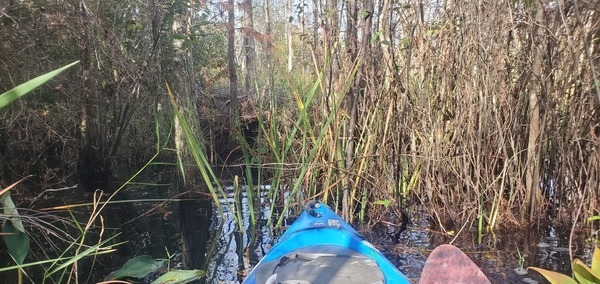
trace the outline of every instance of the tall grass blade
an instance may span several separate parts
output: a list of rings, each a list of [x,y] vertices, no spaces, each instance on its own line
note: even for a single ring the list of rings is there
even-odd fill
[[[334,119],[344,100],[350,86],[349,82],[344,84],[340,94],[336,97],[331,110],[326,119],[320,127],[317,138],[309,138],[313,144],[309,146],[305,142],[307,135],[313,133],[313,129],[302,129],[301,128],[302,122],[306,117],[308,107],[318,89],[320,83],[321,73],[316,81],[313,83],[312,87],[308,93],[301,112],[296,122],[293,133],[301,129],[303,136],[303,149],[308,149],[308,155],[303,156],[302,167],[299,174],[295,179],[294,183],[290,192],[289,196],[292,197],[296,196],[303,183],[307,173],[311,170],[309,168],[315,157],[323,145],[323,140],[327,133]],[[289,209],[290,203],[293,203],[290,197],[285,203],[282,212],[277,221],[276,226],[280,227],[285,217],[286,213]],[[350,83],[356,72],[359,65],[357,61],[348,80]],[[292,145],[292,136],[288,138],[286,149]]]
[[[76,254],[66,259],[68,260],[54,268],[44,276],[48,277],[67,268],[82,259],[86,257],[93,256],[101,254],[110,253],[116,251],[113,247],[123,244],[124,242],[117,243],[108,247],[102,247],[106,244],[114,239],[117,235],[108,238],[93,246],[92,246],[80,253]]]
[[[60,68],[30,80],[10,90],[0,94],[0,109],[8,105],[14,101],[25,95],[34,89],[45,83],[64,71],[76,64],[80,61],[76,61],[72,63]]]
[[[231,207],[226,197],[227,196],[213,171],[205,153],[193,134],[191,129],[182,113],[167,82],[166,86],[169,97],[175,113],[178,120],[195,162],[199,170],[204,182],[212,196],[215,205],[216,205],[220,215],[223,216],[222,208],[219,205],[219,196],[223,196],[227,205]]]

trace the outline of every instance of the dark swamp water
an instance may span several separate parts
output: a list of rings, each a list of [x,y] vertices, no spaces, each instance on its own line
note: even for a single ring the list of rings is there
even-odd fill
[[[200,282],[207,283],[240,283],[249,271],[276,241],[282,230],[276,230],[265,221],[273,214],[266,199],[267,187],[261,187],[261,211],[256,213],[257,227],[251,227],[249,204],[243,189],[236,195],[232,186],[226,188],[227,196],[220,198],[218,207],[204,194],[188,194],[173,199],[174,173],[165,172],[160,175],[153,175],[153,185],[133,183],[118,194],[115,200],[128,200],[128,202],[107,206],[103,212],[105,236],[120,234],[116,240],[127,242],[117,247],[114,253],[98,257],[93,261],[87,258],[80,262],[81,270],[90,269],[92,274],[80,279],[80,283],[94,283],[100,281],[111,272],[117,269],[129,259],[138,255],[150,255],[155,258],[165,258],[172,256],[172,267],[188,266],[205,270],[208,276]],[[570,228],[561,228],[551,223],[534,225],[530,227],[496,232],[495,236],[488,236],[482,245],[476,245],[476,233],[466,229],[454,236],[442,233],[428,217],[422,208],[409,208],[409,223],[404,226],[388,224],[367,228],[355,227],[377,247],[408,277],[416,283],[430,251],[440,244],[451,243],[461,248],[480,267],[493,283],[547,283],[533,271],[523,275],[519,274],[519,267],[535,266],[570,274],[569,241]],[[92,200],[89,193],[65,190],[49,192],[39,197],[35,207],[39,208],[42,203],[46,207],[74,204],[73,200]],[[589,230],[574,230],[572,246],[573,255],[589,264],[596,236]],[[89,213],[89,208],[83,207],[70,211],[83,221]],[[32,246],[52,246],[41,237],[32,236]],[[1,283],[11,283],[15,273],[1,272],[7,282]],[[43,260],[43,256],[37,253],[27,259],[31,261]],[[298,212],[289,212],[288,223],[292,222]],[[242,210],[236,213],[232,206],[236,201]],[[243,228],[239,229],[235,216],[241,217]],[[30,274],[35,279],[37,274],[42,272],[34,269]],[[148,283],[158,275],[153,275],[143,281]],[[3,260],[1,265],[8,265],[11,261]],[[100,237],[91,234],[89,238]],[[12,196],[17,201],[20,196]],[[222,215],[217,208],[222,208]]]
[[[391,224],[367,228],[357,228],[365,237],[372,242],[409,278],[416,283],[429,253],[440,244],[451,243],[461,248],[484,272],[493,283],[546,283],[544,279],[534,272],[523,271],[520,267],[536,266],[570,274],[569,245],[570,228],[559,229],[551,223],[538,225],[522,230],[514,230],[496,233],[494,244],[477,245],[475,240],[477,239],[476,232],[462,232],[457,236],[449,236],[437,230],[422,209],[414,208],[409,214],[410,220],[406,227]],[[248,259],[247,252],[240,257],[239,248],[249,247],[253,228],[249,228],[248,202],[244,194],[241,201],[243,210],[245,234],[235,234],[235,213],[225,209],[223,220],[214,210],[213,227],[225,224],[216,237],[220,245],[215,257],[209,264],[207,283],[240,283],[243,277],[276,240],[268,226],[257,229],[257,243],[253,252],[256,257]],[[574,256],[589,263],[593,249],[593,241],[588,231],[574,231],[573,252]],[[267,206],[262,212],[263,225],[271,212]],[[232,191],[226,200],[230,203],[235,202]],[[220,201],[224,206],[227,203],[223,197]],[[294,220],[293,216],[289,216],[289,224]]]

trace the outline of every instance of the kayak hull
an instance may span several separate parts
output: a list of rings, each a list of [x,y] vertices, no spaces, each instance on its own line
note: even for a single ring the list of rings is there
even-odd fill
[[[288,283],[410,283],[406,277],[368,241],[324,204],[314,203],[309,210],[305,210],[250,273],[243,283]]]

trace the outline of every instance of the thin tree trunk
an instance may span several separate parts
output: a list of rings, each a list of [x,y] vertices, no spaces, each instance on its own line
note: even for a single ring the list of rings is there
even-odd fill
[[[324,44],[324,50],[323,55],[326,60],[328,60],[328,72],[327,85],[328,96],[332,96],[334,94],[334,90],[337,86],[336,85],[340,66],[339,65],[339,61],[335,57],[338,52],[333,52],[333,48],[336,47],[336,44],[339,40],[339,23],[338,0],[327,0],[326,8],[328,16],[326,20]]]
[[[290,17],[286,24],[286,28],[287,48],[287,72],[290,73],[292,72],[293,68],[294,53],[293,46],[292,27],[293,17],[291,16]],[[288,13],[291,15],[293,14],[293,2],[292,0],[288,0],[287,6],[286,6],[288,9]]]
[[[540,179],[540,169],[538,139],[540,135],[540,112],[538,96],[541,89],[542,62],[543,58],[544,40],[544,7],[542,1],[536,1],[536,13],[533,37],[534,56],[532,66],[532,77],[530,81],[529,94],[529,129],[527,153],[526,188],[527,194],[527,201],[530,221],[534,219],[537,210],[542,198],[539,187]]]
[[[270,0],[265,0],[264,8],[266,29],[265,33],[266,37],[266,42],[263,44],[266,46],[265,50],[267,67],[268,71],[268,83],[267,88],[269,96],[271,94],[274,82],[272,62],[272,49],[273,51],[271,35],[272,30],[271,23],[271,13],[270,4],[271,6]]]
[[[228,42],[228,66],[229,80],[230,114],[230,124],[229,126],[231,130],[235,129],[235,124],[233,123],[237,120],[238,114],[238,96],[237,92],[238,87],[237,85],[238,81],[237,74],[235,58],[235,0],[228,0],[228,36],[227,34]]]
[[[345,149],[346,153],[345,160],[346,172],[351,172],[353,164],[355,143],[354,139],[357,121],[358,112],[357,110],[358,98],[360,91],[359,83],[361,74],[357,72],[352,85],[349,91],[348,97],[349,97],[348,106],[350,110],[349,116],[350,120],[347,127],[346,137],[347,141]],[[346,38],[347,58],[346,63],[348,64],[346,72],[351,72],[355,64],[361,64],[356,60],[360,60],[357,46],[358,36],[358,2],[354,1],[347,3],[348,19],[346,23],[347,34]],[[351,180],[347,174],[342,183],[343,187],[342,198],[342,217],[346,220],[352,221],[353,214],[349,213],[353,206],[352,198],[350,195]]]
[[[255,91],[254,82],[255,84],[255,68],[256,56],[255,49],[253,17],[253,4],[252,0],[245,0],[243,5],[244,19],[244,43],[246,75],[245,80],[245,90],[247,94],[250,98],[254,97]]]
[[[381,36],[382,36],[381,40],[380,40],[383,58],[382,62],[383,61],[385,65],[385,72],[383,77],[384,82],[383,84],[384,88],[383,92],[388,91],[394,86],[397,81],[397,74],[392,54],[391,40],[390,13],[390,0],[383,0],[383,6],[381,12],[378,29],[382,32]]]
[[[89,11],[84,1],[80,1],[80,5],[83,33],[80,52],[81,52],[82,91],[84,99],[83,114],[81,125],[81,141],[77,169],[78,174],[81,185],[86,191],[93,192],[97,190],[108,192],[113,190],[111,185],[112,177],[109,143],[103,127],[103,117],[100,110],[100,101],[98,87],[96,79],[97,73],[93,62],[96,62],[94,55],[96,51],[95,27]]]
[[[190,50],[183,45],[183,40],[178,38],[172,40],[172,45],[175,52],[173,57],[174,69],[171,88],[179,106],[184,109],[188,110],[185,114],[185,120],[193,127],[198,120],[196,111],[194,92],[197,88],[192,78],[193,58]],[[208,217],[188,213],[198,209],[200,202],[180,202],[179,206],[181,219],[182,235],[183,267],[190,269],[198,269],[202,267],[204,260],[204,253],[206,249],[206,238],[201,238],[197,235],[202,231],[201,235],[206,233],[206,227],[210,221]],[[194,181],[198,176],[198,169],[194,167],[187,167],[182,169],[179,187],[183,199],[194,199],[198,197],[191,194],[197,190]],[[176,150],[181,164],[189,163],[192,157],[189,147],[179,120],[174,115],[175,140]],[[192,18],[194,14],[191,7],[180,14],[175,15],[172,28],[172,34],[190,35],[192,29]]]

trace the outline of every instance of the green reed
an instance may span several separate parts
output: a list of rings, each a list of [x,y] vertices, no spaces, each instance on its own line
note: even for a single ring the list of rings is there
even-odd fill
[[[227,200],[227,195],[222,186],[219,180],[213,171],[212,166],[209,162],[206,153],[194,133],[182,111],[180,110],[181,106],[176,100],[168,84],[166,84],[167,92],[174,110],[175,117],[179,123],[184,137],[187,143],[186,145],[188,150],[192,156],[196,166],[199,171],[203,181],[210,194],[219,213],[223,217],[223,212],[219,200],[219,196],[224,197],[226,204],[233,212],[235,209]],[[242,224],[241,220],[237,220],[239,227]],[[184,170],[182,170],[182,174],[185,175]]]

